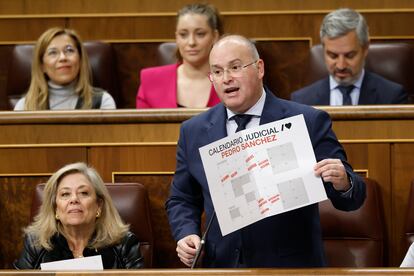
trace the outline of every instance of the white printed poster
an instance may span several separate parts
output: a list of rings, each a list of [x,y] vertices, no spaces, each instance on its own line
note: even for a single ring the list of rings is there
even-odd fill
[[[79,271],[77,270],[90,271],[103,270],[103,264],[101,255],[97,255],[95,256],[85,257],[49,262],[40,264],[42,271]]]
[[[205,146],[199,148],[214,207],[222,233],[225,235],[265,218],[325,200],[327,196],[321,178],[314,175],[314,167],[316,160],[303,115],[299,115],[241,131]]]

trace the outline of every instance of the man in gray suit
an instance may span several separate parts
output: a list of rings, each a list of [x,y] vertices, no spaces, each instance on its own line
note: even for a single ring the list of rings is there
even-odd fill
[[[323,21],[320,30],[320,35],[324,53],[325,63],[329,72],[329,76],[291,94],[291,99],[297,102],[310,105],[353,105],[376,104],[398,104],[407,103],[407,94],[401,85],[385,79],[377,74],[364,70],[365,60],[368,53],[369,43],[369,38],[368,27],[364,18],[361,14],[351,9],[338,9],[328,14]]]

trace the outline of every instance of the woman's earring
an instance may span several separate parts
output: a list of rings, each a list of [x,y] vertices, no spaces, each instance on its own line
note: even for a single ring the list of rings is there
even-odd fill
[[[98,210],[96,214],[96,218],[99,218],[100,216],[100,211]]]
[[[58,220],[59,220],[59,215],[57,214],[55,214],[55,219]]]

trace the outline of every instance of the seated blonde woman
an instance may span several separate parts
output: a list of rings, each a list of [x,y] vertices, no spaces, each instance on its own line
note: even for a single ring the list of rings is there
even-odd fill
[[[26,95],[16,103],[14,110],[25,110],[90,109],[116,109],[115,102],[109,93],[99,88],[92,87],[91,82],[91,75],[89,62],[87,54],[83,46],[81,38],[74,30],[57,27],[46,30],[40,37],[35,46],[31,72],[31,81],[29,89]]]
[[[65,166],[52,175],[44,187],[43,202],[40,208],[39,214],[35,217],[34,222],[25,229],[24,249],[19,259],[13,264],[16,269],[39,269],[41,263],[98,255],[101,255],[104,269],[110,269],[139,268],[143,267],[143,258],[140,253],[140,244],[135,235],[129,231],[129,226],[123,223],[99,174],[92,168],[83,163],[73,163]]]

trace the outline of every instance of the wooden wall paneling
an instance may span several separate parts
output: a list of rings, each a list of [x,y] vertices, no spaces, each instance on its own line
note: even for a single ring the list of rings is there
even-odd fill
[[[102,178],[107,182],[111,182],[113,172],[155,172],[166,171],[171,172],[175,171],[175,165],[176,145],[171,145],[143,144],[145,145],[131,146],[93,146],[88,149],[88,157],[89,163],[99,170],[102,174]]]
[[[40,17],[32,16],[20,17],[16,16],[0,18],[0,43],[24,43],[36,41],[40,34],[48,28],[55,26],[65,26],[76,29],[81,35],[84,40],[102,40],[114,42],[131,41],[162,41],[174,39],[176,15],[169,13],[147,14],[103,14],[94,15],[84,15],[68,14],[57,17],[46,16]],[[223,14],[225,32],[242,34],[252,38],[267,37],[290,38],[297,38],[310,37],[315,44],[319,44],[319,30],[321,22],[326,13],[325,11],[318,11],[310,13],[301,13],[266,11],[245,13],[239,12]],[[378,10],[374,12],[363,12],[369,24],[371,36],[390,36],[395,37],[414,36],[414,31],[410,27],[414,20],[412,15],[413,11],[400,11],[396,13]]]
[[[379,12],[372,12],[362,13],[366,19],[369,27],[370,35],[373,36],[412,36],[414,33],[414,31],[412,27],[414,23],[413,10],[408,11],[386,12],[377,11]]]
[[[116,1],[108,0],[73,0],[69,2],[62,0],[44,0],[40,1],[20,0],[11,1],[7,0],[0,0],[0,14],[47,14],[51,13],[56,14],[79,13],[119,13],[142,12],[175,12],[184,5],[193,1],[183,0],[168,1],[160,0],[142,0],[138,1],[132,0],[120,0]],[[357,1],[359,0],[334,0],[330,1],[318,0],[299,0],[295,1],[287,0],[263,0],[259,1],[241,0],[229,0],[225,1],[217,0],[210,0],[209,3],[213,4],[223,12],[234,11],[261,11],[259,10],[294,11],[330,10],[342,7],[351,7],[357,9],[391,9],[414,8],[413,2],[409,0],[383,0],[379,2],[375,0]]]
[[[174,39],[174,35],[176,16],[176,9],[169,12],[162,11],[148,12],[133,7],[125,12],[116,12],[117,9],[87,12],[90,1],[86,1],[81,7],[72,11],[68,8],[65,13],[49,11],[31,14],[24,12],[0,16],[0,35],[2,43],[35,41],[42,32],[51,26],[66,26],[77,29],[85,40],[93,40],[120,41],[124,40],[159,41]],[[289,37],[293,38],[304,37],[311,37],[315,43],[319,43],[319,29],[322,19],[331,9],[279,9],[276,4],[272,7],[261,9],[259,7],[251,8],[245,11],[239,8],[222,12],[225,32],[238,33],[254,38],[261,37]],[[377,8],[360,10],[367,19],[370,29],[371,36],[402,36],[413,35],[414,31],[410,27],[414,20],[412,15],[414,9],[406,8],[412,4],[404,8],[394,9]],[[105,8],[118,6],[110,3]],[[341,3],[340,7],[344,7]]]
[[[67,20],[64,18],[42,17],[44,18],[29,17],[3,18],[0,17],[0,44],[31,43],[35,42],[42,33],[49,28],[57,26],[67,26]]]
[[[86,148],[77,147],[69,147],[71,148],[59,147],[50,148],[44,147],[40,147],[38,148],[0,148],[0,174],[16,173],[20,174],[25,173],[46,173],[53,172],[65,165],[69,163],[81,161],[87,162]]]
[[[187,0],[164,1],[160,0],[153,1],[149,0],[142,0],[138,1],[134,0],[120,0],[116,1],[106,0],[73,0],[69,2],[64,0],[43,0],[39,1],[21,0],[14,1],[2,0],[0,2],[0,14],[70,14],[105,13],[120,13],[143,12],[174,12],[189,1]]]
[[[275,39],[270,38],[269,40],[263,40],[257,39],[256,45],[258,49],[259,53],[265,64],[265,69],[264,84],[275,94],[279,97],[286,99],[290,99],[290,94],[294,91],[302,87],[304,82],[305,68],[306,68],[305,64],[307,59],[311,42],[310,39],[285,40],[274,38]]]
[[[157,142],[167,139],[176,142],[179,131],[175,124],[165,124],[163,127],[162,124],[113,124],[109,125],[103,124],[96,124],[92,125],[88,124],[70,124],[41,124],[34,127],[30,125],[7,125],[2,128],[6,131],[0,135],[0,143],[8,143],[11,141],[15,144],[30,144],[35,140],[37,144],[47,144],[54,143],[57,139],[61,143],[75,143],[82,142],[83,144],[90,143],[110,143],[115,142],[119,143]]]
[[[391,218],[390,209],[391,211],[391,174],[388,168],[391,166],[391,151],[389,143],[371,143],[368,141],[365,143],[349,143],[343,144],[344,148],[346,151],[349,163],[353,166],[354,170],[364,172],[366,171],[367,175],[366,176],[377,181],[380,187],[386,218]]]
[[[117,66],[118,78],[120,82],[121,91],[120,92],[121,103],[124,108],[136,108],[136,97],[139,85],[140,72],[143,68],[156,66],[161,64],[158,53],[158,49],[159,41],[154,43],[112,43],[117,62]]]
[[[35,175],[26,174],[18,175],[20,174],[10,175],[0,174],[0,224],[2,227],[2,234],[0,237],[0,261],[0,268],[12,268],[12,263],[19,255],[22,249],[23,241],[23,228],[29,224],[32,196],[35,188],[37,184],[46,182],[50,175],[51,174]]]
[[[174,14],[164,14],[139,14],[123,15],[103,14],[99,16],[89,16],[87,15],[78,17],[74,16],[67,18],[67,24],[72,28],[77,29],[85,40],[103,40],[115,42],[130,41],[162,41],[174,39],[175,23],[176,19]],[[267,38],[271,37],[286,38],[297,38],[310,37],[315,44],[320,43],[319,36],[319,28],[323,18],[326,14],[325,10],[311,13],[283,13],[272,11],[265,12],[236,13],[230,13],[223,15],[224,27],[225,32],[241,34],[253,38]],[[366,17],[370,27],[370,32],[371,36],[410,36],[414,35],[414,31],[409,27],[414,20],[412,15],[413,11],[399,12],[395,13],[379,10],[375,12],[367,12],[363,13]],[[19,37],[15,37],[17,41],[22,39]]]
[[[263,13],[239,14],[235,13],[224,16],[224,24],[225,32],[240,34],[252,38],[269,38],[273,37],[281,39],[286,38],[310,38],[315,42],[319,36],[319,26],[324,14],[292,14],[270,13]]]
[[[321,0],[299,0],[295,1],[285,0],[280,0],[276,1],[270,0],[255,1],[243,0],[229,0],[225,1],[215,0],[211,0],[208,2],[215,5],[224,11],[252,11],[263,10],[288,11],[303,11],[326,10],[331,10],[343,7],[350,7],[356,9],[368,9],[389,8],[389,9],[414,7],[414,3],[409,0],[399,0],[395,1],[389,0],[384,0],[380,2],[373,0],[362,1],[352,0],[333,0],[329,1]]]
[[[346,152],[348,160],[351,165],[354,169],[355,170],[368,170],[368,176],[371,176],[368,165],[368,148],[366,144],[356,143],[342,143],[343,148]]]
[[[103,16],[101,17],[73,17],[68,19],[68,25],[73,28],[79,31],[83,39],[92,40],[96,40],[117,41],[121,42],[125,40],[134,41],[164,41],[170,39],[174,39],[175,35],[175,16],[131,16],[121,17]]]
[[[378,142],[384,139],[392,140],[405,139],[413,139],[414,135],[413,123],[411,119],[402,120],[362,120],[337,120],[333,119],[333,128],[337,136],[344,142],[348,142],[348,140],[354,140],[354,142],[361,140],[367,142]],[[358,111],[356,107],[354,111],[350,110],[350,113]],[[368,128],[371,131],[367,131]]]
[[[393,232],[392,226],[394,223],[394,219],[392,213],[392,190],[391,173],[389,169],[391,166],[391,147],[389,143],[374,143],[376,144],[367,143],[368,151],[368,161],[369,177],[375,180],[379,183],[380,193],[380,199],[382,203],[386,229],[385,230],[386,239],[385,250],[385,255],[386,259],[385,264],[393,266],[393,261],[390,252],[390,247],[387,245],[393,244],[392,236]]]
[[[392,145],[392,163],[391,170],[393,187],[392,185],[392,203],[393,233],[392,239],[393,241],[390,250],[396,254],[392,256],[393,264],[394,265],[398,266],[401,262],[406,253],[405,226],[405,222],[406,212],[413,212],[414,210],[407,210],[410,188],[410,184],[414,177],[414,148],[412,143],[400,143]]]

